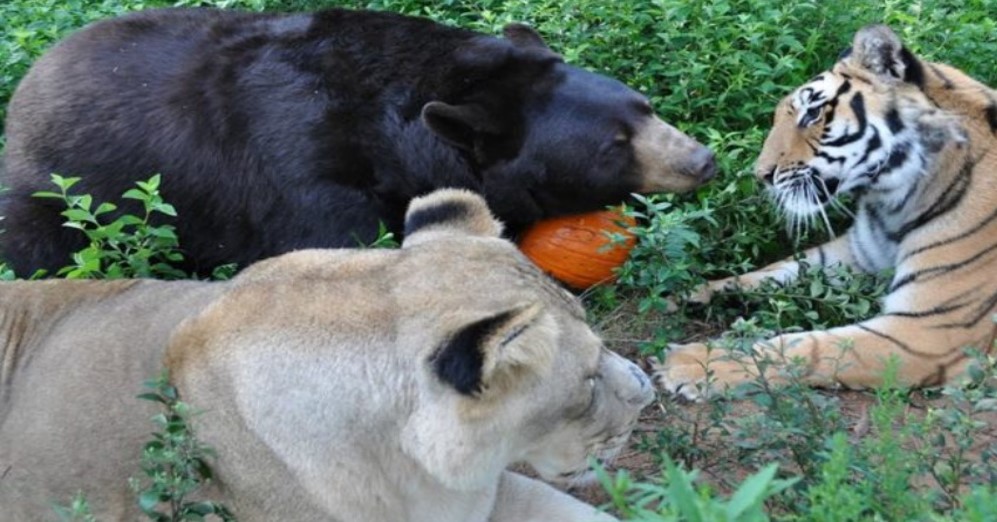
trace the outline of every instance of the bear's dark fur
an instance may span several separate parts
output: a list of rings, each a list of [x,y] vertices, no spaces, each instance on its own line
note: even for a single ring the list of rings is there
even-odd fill
[[[21,273],[64,266],[83,235],[63,227],[58,201],[30,197],[37,190],[50,190],[49,173],[83,177],[76,189],[101,201],[115,200],[136,181],[161,172],[163,197],[178,209],[177,228],[189,270],[205,271],[223,262],[241,264],[298,248],[354,246],[374,240],[380,222],[399,235],[406,206],[411,198],[441,187],[463,187],[482,192],[495,213],[514,231],[545,216],[598,209],[635,191],[688,190],[713,175],[713,154],[655,117],[645,98],[617,81],[567,65],[529,27],[510,24],[502,39],[390,13],[336,10],[307,14],[260,14],[208,9],[168,9],[141,12],[94,24],[61,42],[33,66],[12,97],[6,128],[6,193],[0,196],[1,256]]]

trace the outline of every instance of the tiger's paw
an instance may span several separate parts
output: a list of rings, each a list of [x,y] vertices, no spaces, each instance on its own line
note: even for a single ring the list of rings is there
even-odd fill
[[[664,391],[691,401],[703,401],[721,393],[729,388],[748,381],[755,377],[755,373],[751,372],[751,364],[722,349],[712,349],[701,342],[679,345],[671,345],[665,356],[664,363],[652,357],[650,361],[654,380]]]
[[[681,306],[680,303],[691,303],[698,306],[702,306],[708,304],[716,291],[709,282],[696,288],[684,299],[677,299],[673,297],[669,297],[665,299],[665,313],[673,313],[679,310]]]

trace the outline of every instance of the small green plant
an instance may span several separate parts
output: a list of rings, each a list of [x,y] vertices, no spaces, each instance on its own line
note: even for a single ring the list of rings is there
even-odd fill
[[[5,262],[0,262],[0,281],[8,281],[16,279],[16,275],[13,270],[8,267]]]
[[[756,288],[736,290],[716,295],[706,311],[706,319],[725,322],[737,317],[749,315],[762,327],[780,333],[795,330],[819,330],[855,323],[877,315],[880,310],[879,300],[885,293],[890,279],[888,274],[866,274],[842,265],[826,268],[809,264],[801,259],[800,277],[796,280],[780,284],[769,280]]]
[[[655,195],[650,196],[634,195],[635,205],[624,210],[625,214],[638,220],[638,225],[628,230],[637,237],[637,242],[628,259],[619,272],[619,283],[623,288],[641,289],[645,295],[639,300],[638,313],[669,310],[669,296],[681,295],[704,281],[690,252],[700,246],[701,236],[692,228],[692,224],[699,221],[712,222],[710,209],[676,208],[675,204],[664,197]]]
[[[90,507],[85,495],[81,492],[77,492],[68,506],[55,505],[54,509],[61,522],[98,522],[96,518],[92,515]]]
[[[764,504],[767,499],[792,486],[798,479],[776,479],[777,465],[771,464],[744,480],[733,494],[727,499],[720,497],[707,486],[696,486],[697,471],[688,472],[667,459],[664,463],[661,478],[650,482],[635,482],[624,469],[611,476],[597,465],[596,470],[598,478],[611,497],[612,506],[627,520],[642,522],[760,522],[769,520],[764,510]]]
[[[195,413],[188,404],[180,400],[177,389],[169,383],[168,373],[164,370],[157,379],[145,382],[144,386],[152,391],[140,394],[138,398],[159,403],[166,411],[151,418],[159,430],[152,434],[154,439],[144,444],[140,462],[145,478],[129,478],[129,484],[136,493],[138,506],[150,521],[159,522],[203,521],[212,516],[223,521],[235,521],[233,514],[221,503],[203,500],[192,500],[200,488],[212,480],[213,476],[208,460],[215,457],[214,451],[196,438],[192,424]],[[96,522],[84,493],[78,492],[67,506],[53,506],[62,522]]]
[[[373,242],[366,244],[358,239],[357,241],[359,246],[366,248],[398,248],[400,244],[394,234],[388,229],[386,224],[382,221],[379,221],[377,237]]]
[[[156,175],[145,181],[136,182],[137,188],[128,189],[121,198],[137,201],[142,205],[142,215],[121,214],[111,219],[118,207],[110,202],[95,203],[90,195],[73,195],[68,192],[81,179],[76,177],[65,178],[54,173],[51,177],[59,192],[43,191],[35,193],[35,197],[61,200],[67,208],[61,213],[66,219],[64,226],[81,230],[90,244],[72,255],[72,264],[59,270],[56,275],[71,279],[106,279],[140,277],[155,277],[167,279],[185,278],[187,274],[172,265],[184,259],[178,249],[180,243],[171,224],[154,225],[152,220],[158,215],[176,217],[176,210],[163,200],[159,192],[160,176]]]
[[[177,389],[168,382],[168,375],[165,371],[158,379],[144,383],[151,391],[137,397],[162,404],[166,412],[155,415],[152,419],[160,431],[153,433],[153,439],[143,447],[141,464],[145,480],[133,478],[129,482],[138,495],[139,507],[150,520],[157,522],[176,522],[190,520],[202,520],[209,515],[214,515],[224,521],[234,520],[233,514],[224,506],[213,501],[195,501],[191,499],[201,486],[212,480],[213,475],[207,461],[215,456],[213,450],[196,439],[192,424],[194,412],[190,406],[180,400]]]

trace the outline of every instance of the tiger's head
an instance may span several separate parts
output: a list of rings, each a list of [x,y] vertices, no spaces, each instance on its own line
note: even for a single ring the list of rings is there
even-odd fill
[[[795,221],[823,214],[825,206],[841,193],[876,194],[880,197],[901,199],[930,169],[939,151],[949,144],[963,144],[966,138],[960,115],[971,111],[949,110],[932,94],[932,89],[957,80],[969,78],[951,67],[921,61],[908,51],[888,27],[878,25],[862,28],[854,37],[853,45],[830,70],[820,73],[778,103],[773,124],[756,164],[756,174],[772,191],[781,208]]]

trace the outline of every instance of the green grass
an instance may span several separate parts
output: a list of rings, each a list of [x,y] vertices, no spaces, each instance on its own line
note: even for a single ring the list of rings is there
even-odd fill
[[[616,287],[599,289],[585,296],[593,320],[609,331],[628,332],[614,341],[614,348],[652,352],[698,331],[732,330],[725,343],[746,342],[791,328],[825,328],[874,315],[883,278],[842,274],[843,285],[833,286],[829,278],[813,272],[794,285],[765,287],[703,308],[664,313],[667,296],[679,294],[705,279],[740,273],[790,254],[795,247],[753,178],[752,169],[778,98],[833,62],[861,25],[888,22],[916,54],[958,67],[987,84],[997,85],[997,0],[841,1],[697,0],[378,0],[374,1],[236,0],[6,0],[0,4],[0,123],[12,91],[33,60],[61,37],[90,21],[140,8],[173,5],[211,5],[250,9],[298,10],[334,6],[378,8],[417,15],[494,34],[508,21],[529,22],[571,63],[616,77],[648,95],[663,118],[716,150],[722,174],[714,182],[691,195],[648,197],[631,210],[645,218],[637,233],[641,240]],[[661,474],[602,474],[613,508],[632,520],[997,520],[997,444],[992,429],[997,401],[993,370],[981,370],[961,386],[915,393],[888,389],[863,397],[864,413],[847,412],[841,395],[812,390],[796,381],[780,389],[753,382],[757,392],[738,401],[689,406],[663,400],[659,429],[642,435],[640,447],[648,459],[661,464]],[[796,248],[826,240],[822,232],[812,232]],[[839,229],[848,225],[844,215],[832,216]],[[0,280],[14,277],[0,265]],[[751,321],[736,321],[750,311]]]

